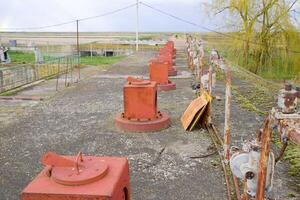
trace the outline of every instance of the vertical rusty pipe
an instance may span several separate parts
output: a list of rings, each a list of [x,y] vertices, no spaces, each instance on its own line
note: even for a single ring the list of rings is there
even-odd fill
[[[204,67],[205,68],[204,64],[203,57],[200,57],[199,60],[199,67],[200,65],[199,73],[200,87],[203,88],[204,88],[204,86],[202,82],[202,78],[204,74],[204,69],[205,71]]]
[[[269,123],[270,123],[269,119],[269,115],[265,122],[262,134],[261,147],[260,159],[259,164],[258,174],[258,178],[256,194],[256,200],[264,200],[264,196],[266,179],[267,165],[269,156],[270,148],[271,133]]]
[[[212,95],[212,66],[210,63],[209,67],[208,78],[208,93],[211,97]],[[207,123],[210,124],[211,124],[212,120],[212,103],[210,102],[208,106],[208,112]]]
[[[223,161],[221,161],[224,173],[225,180],[227,188],[227,199],[229,200],[233,199],[231,197],[231,192],[230,183],[228,177],[228,176],[225,165]]]
[[[238,181],[236,176],[232,175],[233,176],[233,180],[235,189],[235,193],[236,193],[237,200],[241,200],[241,197],[239,188]]]
[[[78,59],[77,57],[78,61],[78,80],[80,80],[80,53],[79,38],[79,20],[76,20],[76,28],[77,32],[76,30],[77,35],[76,33],[77,43],[77,53]]]
[[[229,67],[227,65],[225,68],[225,83],[226,87],[225,100],[225,113],[224,132],[224,158],[225,162],[228,162],[230,158],[230,143],[231,141],[230,134],[231,120],[230,122],[231,114],[231,72]]]

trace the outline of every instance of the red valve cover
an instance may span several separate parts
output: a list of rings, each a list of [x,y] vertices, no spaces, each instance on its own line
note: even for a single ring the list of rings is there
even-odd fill
[[[45,167],[31,183],[22,191],[21,198],[23,200],[130,200],[130,192],[129,173],[128,162],[126,158],[106,157],[97,157],[85,156],[83,162],[79,166],[80,174],[76,174],[76,170],[69,167],[54,167],[49,174],[49,167]],[[77,157],[68,156],[64,157],[74,160]]]

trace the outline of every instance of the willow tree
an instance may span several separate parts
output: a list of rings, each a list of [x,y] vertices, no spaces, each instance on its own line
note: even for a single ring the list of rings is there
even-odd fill
[[[272,52],[283,52],[279,49],[285,48],[286,51],[289,51],[289,45],[290,47],[289,38],[291,36],[298,37],[297,31],[292,24],[289,15],[290,11],[298,0],[295,0],[290,2],[282,0],[260,0],[262,5],[263,10],[262,14],[257,22],[258,26],[257,30],[257,34],[259,46],[256,50],[256,54],[257,64],[254,73],[258,71],[260,66],[261,68],[272,65],[272,59],[274,59],[274,56],[280,56],[275,54],[271,55]]]
[[[244,64],[248,64],[248,58],[250,50],[250,43],[253,37],[255,23],[259,15],[252,13],[255,9],[255,0],[251,1],[245,0],[215,0],[213,4],[213,9],[216,15],[224,12],[229,11],[232,17],[236,20],[235,24],[239,24],[238,27],[240,27],[239,33],[237,37],[241,36],[242,38],[239,40],[243,42],[243,46]]]
[[[288,44],[289,45],[288,41],[290,36],[298,36],[297,31],[291,22],[289,15],[289,13],[297,1],[298,0],[213,0],[212,10],[215,14],[228,13],[238,26],[240,30],[235,30],[238,34],[232,37],[234,39],[243,44],[243,64],[247,67],[250,55],[255,64],[254,66],[250,66],[250,70],[256,73],[260,70],[264,69],[264,66],[270,65],[271,52],[277,52],[276,48],[281,48],[284,46],[289,49]]]

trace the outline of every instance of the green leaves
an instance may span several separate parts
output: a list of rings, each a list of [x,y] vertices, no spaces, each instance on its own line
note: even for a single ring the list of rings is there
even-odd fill
[[[296,0],[215,0],[213,3],[215,9],[219,10],[218,14],[230,14],[231,18],[240,29],[236,32],[230,34],[232,35],[230,48],[237,52],[242,51],[242,62],[237,63],[257,74],[272,74],[274,70],[286,73],[291,73],[300,76],[300,68],[298,67],[300,64],[300,42],[299,44],[300,37],[298,31],[289,15],[295,4]],[[231,31],[229,26],[227,31]],[[284,77],[292,77],[286,75]],[[279,59],[281,62],[277,63]]]

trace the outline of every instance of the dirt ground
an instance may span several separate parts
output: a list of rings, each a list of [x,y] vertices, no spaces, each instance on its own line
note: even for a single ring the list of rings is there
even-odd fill
[[[68,155],[74,155],[81,151],[87,155],[110,156],[124,156],[128,158],[130,167],[131,188],[132,200],[169,199],[198,199],[215,200],[226,199],[225,187],[222,170],[217,155],[193,160],[189,157],[207,154],[212,145],[209,135],[205,130],[197,130],[190,133],[184,131],[180,122],[180,117],[195,95],[191,88],[192,77],[188,71],[181,43],[177,43],[178,54],[175,66],[179,72],[178,76],[171,79],[177,86],[177,90],[158,93],[158,109],[171,116],[172,124],[169,128],[160,132],[148,133],[127,133],[117,129],[114,124],[114,119],[117,114],[123,111],[123,99],[122,88],[128,75],[143,77],[148,77],[148,61],[154,56],[156,52],[139,53],[129,57],[106,70],[91,67],[86,69],[87,75],[80,82],[58,92],[47,95],[39,93],[44,88],[53,88],[55,83],[50,81],[45,82],[43,86],[37,86],[22,94],[44,95],[48,97],[43,102],[5,101],[0,101],[0,114],[0,144],[1,148],[0,157],[0,200],[10,200],[19,199],[20,192],[34,177],[43,167],[39,162],[40,157],[48,151],[54,151],[59,154]],[[241,138],[254,137],[255,130],[261,125],[263,118],[252,112],[243,109],[234,101],[232,110],[233,120],[232,126],[233,144],[239,146]],[[285,163],[280,163],[275,177],[273,197],[280,199],[288,199],[287,194],[291,191],[289,185],[292,180],[287,175]],[[214,113],[213,120],[222,134],[224,116],[224,85],[222,81],[218,81],[213,94],[220,96],[221,101],[214,101],[213,109]]]

